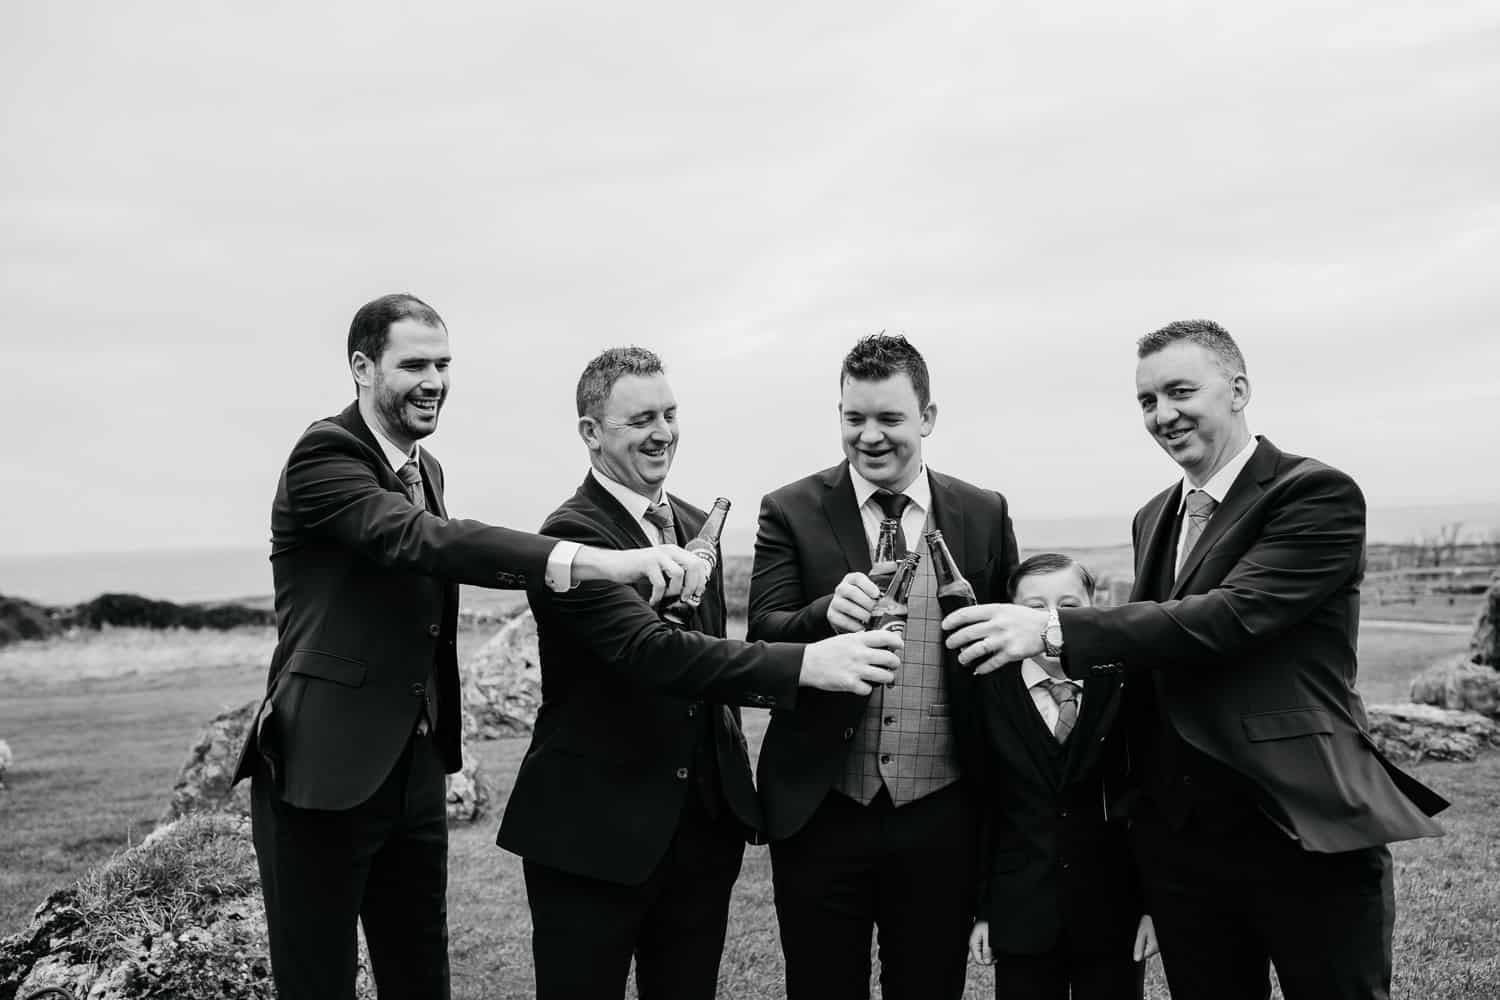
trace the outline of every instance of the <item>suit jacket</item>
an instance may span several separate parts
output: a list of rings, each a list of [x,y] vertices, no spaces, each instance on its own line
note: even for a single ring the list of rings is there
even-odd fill
[[[803,646],[784,643],[749,643],[724,639],[725,614],[721,566],[717,566],[691,631],[667,625],[647,602],[647,585],[585,584],[564,595],[535,590],[529,595],[537,623],[543,695],[531,743],[519,770],[497,838],[498,845],[543,866],[624,885],[638,885],[650,875],[671,842],[691,784],[687,779],[703,710],[711,714],[714,753],[725,801],[748,832],[759,830],[761,818],[736,704],[790,709],[797,703]],[[649,544],[636,520],[590,475],[575,494],[548,518],[542,528],[547,534],[596,546],[624,549]],[[695,536],[705,520],[704,512],[668,495],[681,540]]]
[[[455,647],[458,583],[518,589],[543,579],[553,539],[445,516],[442,467],[426,449],[421,449],[421,469],[432,514],[414,505],[353,403],[339,414],[311,424],[295,445],[280,476],[271,510],[271,552],[278,639],[271,661],[266,694],[239,759],[235,781],[256,773],[258,760],[265,760],[282,799],[299,808],[344,810],[362,803],[378,788],[402,752],[420,713],[430,670],[439,686],[436,740],[449,772],[460,769],[460,700]]]
[[[1180,480],[1137,512],[1133,527],[1137,579],[1130,603],[1113,608],[1074,609],[1061,612],[1069,676],[1086,677],[1098,668],[1154,671],[1164,713],[1185,743],[1249,779],[1266,814],[1310,851],[1339,852],[1443,832],[1431,818],[1448,803],[1386,760],[1370,740],[1363,702],[1355,690],[1359,592],[1364,566],[1365,500],[1350,476],[1314,460],[1282,452],[1263,437],[1162,600],[1151,600],[1152,581],[1171,578],[1170,560],[1174,557]]]
[[[826,617],[834,589],[848,572],[869,572],[872,559],[846,462],[768,493],[761,506],[750,595],[748,636],[753,639],[811,642],[834,635]],[[868,696],[808,690],[795,713],[774,710],[759,758],[758,775],[769,838],[787,838],[806,823],[838,777]],[[981,603],[1004,599],[1009,576],[1017,564],[1017,548],[1004,496],[929,470],[933,508],[930,514]],[[949,656],[945,674],[961,766],[977,760],[977,737],[971,705],[972,674]]]
[[[977,680],[978,708],[984,740],[979,918],[989,921],[991,948],[1006,954],[1041,954],[1054,949],[1065,936],[1071,949],[1128,954],[1143,905],[1123,815],[1129,763],[1122,726],[1118,725],[1124,682],[1118,673],[1093,675],[1084,682],[1081,712],[1067,743],[1059,747],[1037,710],[1017,664],[1010,664]]]

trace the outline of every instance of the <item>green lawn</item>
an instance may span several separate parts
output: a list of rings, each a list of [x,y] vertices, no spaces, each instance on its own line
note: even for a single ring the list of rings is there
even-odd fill
[[[47,891],[151,830],[166,803],[171,782],[200,724],[218,710],[255,697],[263,684],[269,633],[251,629],[214,640],[211,634],[178,633],[154,638],[123,630],[72,642],[0,649],[0,737],[9,740],[17,758],[5,792],[0,793],[0,935],[19,929]],[[1436,764],[1417,767],[1418,774],[1456,802],[1445,818],[1447,838],[1396,845],[1398,908],[1395,996],[1443,1000],[1500,995],[1500,951],[1493,928],[1500,925],[1500,835],[1492,826],[1500,801],[1500,755],[1470,765]],[[493,846],[497,812],[452,836],[450,901],[455,997],[476,1000],[531,995],[529,925],[518,860]],[[751,847],[735,892],[720,995],[735,998],[780,997],[781,963],[772,904],[768,853]],[[1405,680],[1416,667],[1465,647],[1465,637],[1370,630],[1362,643],[1363,683],[1372,701],[1404,699]],[[526,742],[506,739],[473,747],[503,802]],[[971,966],[969,997],[993,996],[989,971]],[[767,715],[746,711],[751,748],[758,748]],[[461,635],[461,654],[483,639],[484,634]],[[1158,969],[1151,996],[1164,997]],[[186,669],[184,657],[202,665]]]

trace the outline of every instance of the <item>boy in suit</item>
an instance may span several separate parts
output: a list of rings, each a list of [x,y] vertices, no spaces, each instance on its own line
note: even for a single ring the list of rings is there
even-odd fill
[[[978,919],[969,938],[972,959],[995,966],[996,995],[1011,1000],[1068,1000],[1111,1000],[1140,1000],[1143,987],[1143,959],[1156,951],[1153,926],[1144,911],[1119,802],[1129,766],[1121,728],[1115,725],[1124,688],[1119,673],[1096,674],[1083,683],[1067,679],[1058,660],[1040,654],[978,679],[978,717],[984,748],[984,810]],[[1087,569],[1065,555],[1046,553],[1029,557],[1017,567],[1010,584],[1016,604],[1047,610],[1091,606],[1095,581]]]

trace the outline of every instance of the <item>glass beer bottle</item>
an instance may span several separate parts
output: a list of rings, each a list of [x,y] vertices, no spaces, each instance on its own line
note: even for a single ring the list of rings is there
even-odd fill
[[[716,499],[701,529],[696,536],[685,544],[684,548],[708,563],[708,576],[712,575],[717,563],[719,542],[731,503],[729,499],[721,497]],[[697,609],[686,603],[679,595],[662,613],[662,617],[669,622],[684,628],[688,627]]]
[[[872,610],[867,630],[889,630],[904,634],[906,629],[909,611],[908,601],[910,591],[916,575],[916,569],[921,557],[919,552],[909,552],[900,564],[890,584]],[[894,686],[894,679],[889,686]]]
[[[931,556],[940,610],[944,617],[961,608],[975,605],[977,600],[973,587],[960,572],[940,530],[934,529],[924,535]]]
[[[888,588],[897,571],[896,540],[900,525],[896,519],[885,519],[880,523],[879,532],[869,578],[882,592]]]

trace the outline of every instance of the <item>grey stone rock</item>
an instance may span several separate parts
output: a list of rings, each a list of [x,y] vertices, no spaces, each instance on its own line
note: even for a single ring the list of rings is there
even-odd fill
[[[24,931],[0,941],[0,1000],[17,1000],[52,985],[89,1000],[143,1000],[147,997],[212,997],[233,1000],[268,1000],[274,996],[263,907],[247,821],[237,816],[197,813],[159,828],[139,845],[120,853],[71,886],[49,895]],[[357,998],[368,1000],[376,995],[362,948]],[[168,890],[156,884],[162,871],[181,872]],[[141,895],[148,883],[154,892]]]
[[[1473,712],[1493,718],[1500,717],[1500,671],[1487,667],[1477,666],[1463,656],[1430,665],[1413,679],[1409,691],[1412,702],[1454,710]]]
[[[466,738],[486,740],[530,734],[541,700],[541,681],[535,622],[530,610],[523,610],[505,623],[496,634],[465,661],[461,668],[461,680],[464,704],[464,734]]]
[[[1370,736],[1388,758],[1399,763],[1413,763],[1423,761],[1470,761],[1483,752],[1500,747],[1500,724],[1478,713],[1448,709],[1426,704],[1370,705],[1368,712]]]
[[[1476,620],[1470,647],[1470,661],[1500,671],[1500,571],[1496,571],[1486,594],[1485,602]]]
[[[4,790],[5,786],[5,777],[7,773],[13,765],[13,754],[11,749],[6,741],[0,739],[0,790]]]
[[[492,795],[480,760],[465,752],[463,769],[447,777],[446,808],[449,825],[473,822],[483,817],[488,811]]]
[[[227,812],[249,816],[249,782],[230,788],[239,753],[259,703],[258,699],[221,713],[210,720],[199,734],[173,785],[170,802],[160,822],[167,823],[194,812]]]

